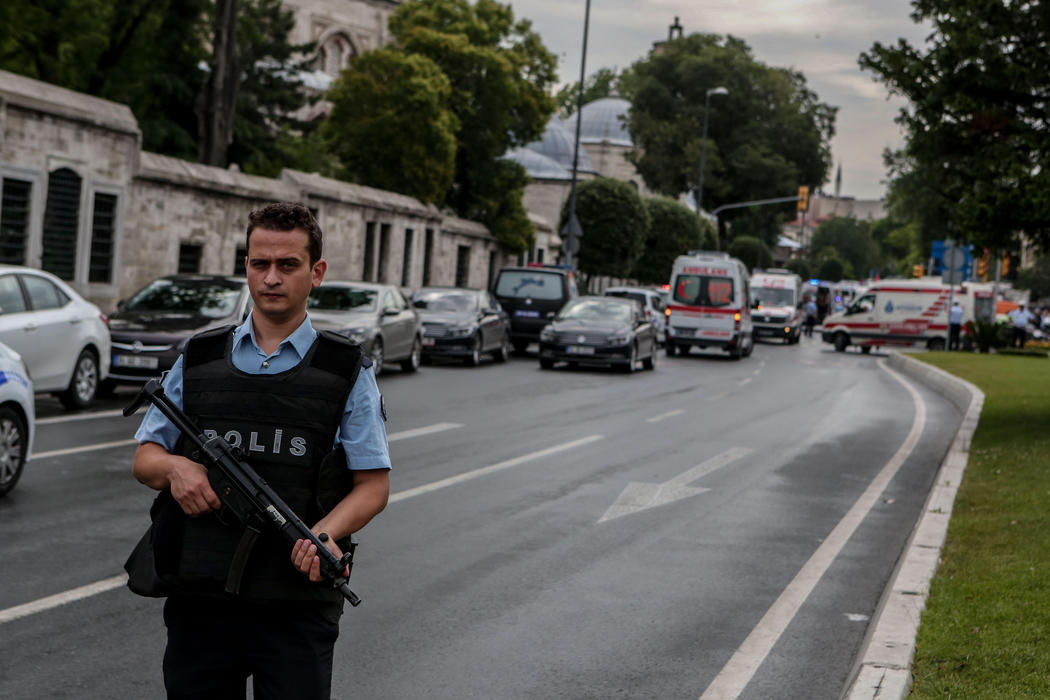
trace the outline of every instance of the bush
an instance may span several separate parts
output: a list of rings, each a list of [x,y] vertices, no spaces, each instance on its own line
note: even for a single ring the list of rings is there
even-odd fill
[[[756,237],[748,236],[737,236],[728,247],[728,253],[733,257],[739,258],[751,270],[757,268],[766,268],[771,266],[773,261],[771,252],[766,244]]]
[[[965,325],[966,333],[970,336],[980,353],[988,353],[991,348],[1002,348],[1009,344],[1011,330],[1004,324],[984,320],[968,321]]]
[[[580,247],[577,260],[579,270],[588,275],[604,275],[623,278],[630,277],[636,261],[643,252],[649,227],[649,214],[637,190],[628,183],[608,178],[596,178],[581,182],[577,190],[576,212],[583,234],[579,241]],[[569,200],[563,206],[559,230],[563,228],[569,217]]]

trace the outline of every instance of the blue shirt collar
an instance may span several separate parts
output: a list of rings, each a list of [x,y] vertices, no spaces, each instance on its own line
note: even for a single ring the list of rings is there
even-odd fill
[[[316,338],[317,333],[313,328],[308,314],[301,325],[285,339],[274,354],[278,354],[289,345],[296,351],[300,358],[304,358]],[[244,323],[235,330],[233,341],[233,348],[236,349],[246,338],[259,353],[265,355],[256,340],[252,320],[254,311],[252,311]]]

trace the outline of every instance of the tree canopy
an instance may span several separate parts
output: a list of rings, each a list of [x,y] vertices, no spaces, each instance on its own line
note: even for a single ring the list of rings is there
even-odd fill
[[[580,247],[577,259],[577,268],[589,275],[605,275],[624,278],[630,277],[638,258],[642,255],[650,225],[648,211],[639,194],[630,184],[615,179],[599,177],[581,182],[577,189],[576,214],[584,234],[579,240]],[[563,227],[569,218],[569,200],[563,206],[559,228]]]
[[[818,253],[818,259],[829,255],[822,252],[829,249],[836,252],[835,257],[842,261],[846,277],[851,279],[868,277],[871,270],[880,270],[881,252],[878,245],[871,236],[869,223],[850,217],[834,217],[821,224],[814,232],[810,248]]]
[[[322,136],[341,163],[340,177],[413,196],[425,202],[441,201],[452,183],[455,169],[456,135],[459,124],[448,104],[451,89],[448,79],[438,66],[423,56],[406,54],[392,49],[379,49],[365,54],[354,61],[327,94],[334,107],[321,128]]]
[[[732,256],[739,259],[748,267],[749,271],[753,271],[757,268],[767,268],[772,266],[773,260],[772,254],[768,246],[759,238],[752,236],[737,235],[728,248],[728,253]]]
[[[933,26],[925,46],[916,48],[903,40],[894,45],[876,44],[859,58],[860,65],[907,102],[897,120],[908,132],[904,151],[889,156],[895,178],[910,183],[901,190],[914,192],[926,202],[927,220],[917,217],[923,237],[950,237],[998,250],[1013,248],[1016,232],[1024,232],[1045,250],[1050,242],[1050,132],[1047,128],[1046,77],[1050,72],[1050,54],[1045,50],[1050,34],[1050,14],[1043,3],[995,1],[976,3],[961,0],[913,0],[912,19]],[[938,215],[941,225],[929,219]]]
[[[726,87],[728,94],[711,96],[703,198],[707,210],[723,204],[792,195],[800,184],[816,188],[825,181],[831,164],[830,140],[833,135],[836,108],[820,102],[800,72],[766,66],[754,58],[748,45],[738,38],[706,34],[695,34],[665,43],[663,52],[638,61],[631,67],[632,103],[628,125],[637,149],[632,159],[651,190],[673,197],[698,186],[706,91],[716,87]],[[793,205],[726,212],[726,220],[745,216],[764,220],[766,226],[752,225],[752,231],[779,229],[781,215],[793,215]]]
[[[711,248],[714,234],[713,227],[705,220],[702,225],[695,213],[676,201],[665,197],[643,198],[649,219],[648,231],[644,239],[643,253],[636,260],[631,277],[644,284],[664,283],[668,280],[675,258],[693,249]]]

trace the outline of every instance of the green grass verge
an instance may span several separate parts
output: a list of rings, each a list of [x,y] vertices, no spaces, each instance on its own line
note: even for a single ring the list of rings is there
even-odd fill
[[[1050,698],[1050,442],[1050,368],[1025,357],[947,353],[932,353],[917,357],[979,386],[986,396],[964,478],[957,495],[944,550],[918,634],[912,697],[916,698],[976,698],[983,699]]]

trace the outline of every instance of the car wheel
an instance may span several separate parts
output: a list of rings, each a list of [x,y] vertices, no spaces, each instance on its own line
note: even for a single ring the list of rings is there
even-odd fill
[[[555,363],[552,359],[546,358],[540,358],[539,363],[541,369],[552,369]]]
[[[943,351],[945,348],[945,341],[941,338],[934,338],[929,341],[928,345],[928,349],[932,351]]]
[[[90,405],[95,398],[99,382],[99,370],[98,361],[94,353],[88,349],[84,349],[78,356],[68,388],[58,396],[60,401],[65,408],[70,410],[81,409]]]
[[[844,352],[849,344],[849,339],[844,333],[840,332],[834,336],[834,347],[837,352]]]
[[[6,407],[0,407],[0,496],[4,495],[13,488],[21,476],[26,459],[26,452],[28,432],[24,421],[12,408]]]
[[[623,373],[632,373],[635,369],[638,358],[637,344],[632,345],[630,354],[627,364],[619,366],[619,370]]]
[[[676,355],[677,349],[674,343],[668,340],[665,345],[665,350],[667,357],[672,357]]]
[[[465,364],[468,366],[475,367],[480,365],[481,357],[481,345],[482,343],[480,333],[473,338],[473,347],[470,355],[465,358]]]
[[[743,357],[750,357],[753,351],[755,345],[755,341],[753,335],[749,337],[750,341],[745,352],[743,353]]]
[[[370,358],[373,364],[374,372],[377,377],[382,372],[384,360],[384,351],[383,342],[381,337],[377,337],[373,340],[370,354]]]
[[[400,365],[403,372],[410,373],[415,372],[419,367],[421,362],[422,348],[421,342],[418,336],[413,341],[412,349],[409,356],[405,359],[401,361]]]
[[[509,357],[509,345],[510,347],[509,339],[504,335],[499,347],[493,354],[493,359],[499,363],[504,363],[508,361]]]

